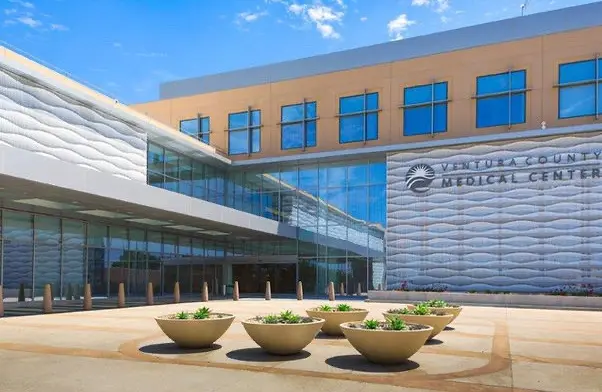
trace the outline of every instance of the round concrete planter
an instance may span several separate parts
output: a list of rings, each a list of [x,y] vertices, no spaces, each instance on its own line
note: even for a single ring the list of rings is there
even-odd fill
[[[178,346],[182,348],[206,348],[211,346],[225,333],[232,323],[235,317],[230,314],[225,314],[213,313],[210,318],[204,319],[177,319],[172,315],[162,316],[155,318],[156,322],[164,333]]]
[[[373,330],[350,327],[356,323],[345,323],[340,326],[349,343],[363,356],[369,361],[374,363],[386,365],[397,364],[404,362],[418,351],[425,343],[429,337],[433,328],[429,326],[421,325],[424,329],[414,330],[406,330],[398,331],[377,329]]]
[[[454,321],[460,314],[462,310],[462,307],[458,306],[459,307],[428,307],[431,312],[450,314],[454,315],[450,323]],[[407,305],[408,309],[412,310],[413,309],[415,308],[415,305]]]
[[[310,322],[294,324],[266,324],[253,318],[242,322],[246,331],[253,341],[268,353],[276,355],[292,355],[300,353],[315,337],[324,323],[324,319],[315,319]]]
[[[453,314],[444,314],[438,315],[434,314],[428,315],[412,315],[408,314],[388,313],[383,313],[386,319],[395,318],[399,318],[407,323],[427,325],[432,327],[433,329],[428,339],[431,339],[438,335],[453,319]]]
[[[350,311],[322,311],[318,309],[309,309],[305,312],[311,317],[324,319],[325,322],[321,329],[325,334],[332,336],[342,336],[343,332],[340,327],[342,323],[363,321],[370,311],[363,309],[353,309]]]

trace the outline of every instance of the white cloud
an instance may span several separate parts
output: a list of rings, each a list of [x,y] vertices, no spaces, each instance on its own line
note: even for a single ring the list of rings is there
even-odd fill
[[[25,1],[19,0],[9,0],[9,2],[16,4],[18,4],[23,7],[26,8],[32,9],[36,7],[35,6],[33,3]]]
[[[118,42],[114,42],[112,45],[113,47],[120,48],[122,47],[122,43]]]
[[[364,16],[365,17],[361,17],[360,20],[361,22],[365,22],[368,18]]]
[[[323,38],[327,38],[338,39],[341,37],[339,33],[335,31],[333,26],[329,24],[319,23],[320,22],[316,23],[316,27],[321,34]]]
[[[68,27],[61,24],[51,24],[50,27],[51,30],[58,31],[68,31],[69,29]]]
[[[41,26],[42,22],[33,18],[29,16],[22,16],[17,18],[16,17],[16,21],[32,28],[36,28]]]
[[[300,15],[301,14],[305,11],[306,7],[305,5],[301,5],[296,3],[293,3],[288,6],[288,11],[296,15]]]
[[[415,6],[431,6],[435,8],[435,12],[439,13],[443,13],[444,12],[450,8],[450,0],[412,0],[412,5]]]
[[[445,24],[449,22],[450,20],[451,22],[451,18],[447,17],[443,15],[440,18],[441,22]]]
[[[247,22],[253,22],[260,18],[260,17],[264,16],[268,14],[267,11],[261,11],[259,12],[244,12],[237,14],[237,18],[240,23],[242,21]]]
[[[13,8],[11,9],[5,9],[4,11],[5,15],[11,15],[16,13],[17,11],[17,9]]]
[[[407,30],[409,26],[414,25],[416,22],[412,20],[409,20],[406,14],[400,14],[398,17],[390,21],[387,25],[389,36],[394,40],[398,40],[403,39],[403,33]]]

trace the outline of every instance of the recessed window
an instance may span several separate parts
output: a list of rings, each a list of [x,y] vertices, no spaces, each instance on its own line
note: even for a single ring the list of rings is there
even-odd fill
[[[404,88],[404,123],[403,130],[404,136],[425,135],[431,135],[438,133],[445,132],[447,128],[448,94],[448,82],[440,82],[430,84]]]
[[[559,81],[558,85],[559,89],[559,119],[568,118],[590,116],[594,116],[597,118],[602,111],[602,58],[564,64],[559,65]]]
[[[229,145],[228,143],[229,155],[235,155],[256,153],[260,151],[261,137],[261,110],[247,110],[247,111],[229,114],[228,123]]]
[[[481,128],[525,123],[526,119],[526,70],[518,70],[492,75],[477,77],[476,112],[476,124],[477,128]]]
[[[180,131],[205,143],[210,144],[210,117],[202,117],[198,117],[193,119],[180,120]]]
[[[359,95],[339,98],[339,143],[364,142],[378,139],[378,123],[379,97],[378,93],[366,93]]]
[[[316,147],[316,132],[317,106],[316,102],[306,102],[293,105],[282,106],[281,111],[281,147],[283,150],[290,149],[294,149],[312,147]]]

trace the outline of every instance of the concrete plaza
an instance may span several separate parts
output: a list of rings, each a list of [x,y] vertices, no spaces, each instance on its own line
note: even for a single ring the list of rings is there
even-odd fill
[[[264,391],[348,391],[359,392],[386,391],[515,392],[540,391],[577,392],[602,391],[602,312],[467,307],[455,322],[402,366],[383,367],[367,363],[345,340],[318,336],[301,355],[290,358],[265,355],[246,334],[238,320],[260,314],[273,313],[288,309],[301,313],[306,309],[328,301],[262,300],[253,299],[236,302],[224,300],[201,303],[191,303],[8,318],[0,319],[0,392],[20,392],[45,390],[66,392],[129,391],[231,391],[235,388],[245,392]],[[193,310],[206,304],[214,311],[233,313],[238,319],[212,350],[178,350],[161,332],[152,317],[182,310]],[[369,308],[371,318],[382,318],[381,312],[397,305],[353,302],[354,306]]]

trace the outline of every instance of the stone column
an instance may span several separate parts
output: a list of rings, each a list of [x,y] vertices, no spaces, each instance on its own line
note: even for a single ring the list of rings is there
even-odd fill
[[[341,296],[345,296],[346,292],[345,294],[345,286],[343,282],[341,282],[340,285],[340,294]]]
[[[238,281],[234,281],[233,292],[233,299],[234,301],[238,301],[240,297],[239,292],[239,286]]]
[[[92,302],[91,287],[90,283],[86,283],[85,285],[84,294],[83,306],[83,310],[92,310]]]
[[[126,307],[125,306],[125,290],[124,283],[119,283],[118,290],[118,300],[117,298],[118,304],[116,305],[120,308]]]
[[[357,289],[356,294],[357,296],[361,296],[362,291],[361,290],[361,283],[358,283],[357,285]]]
[[[179,282],[175,282],[174,289],[174,303],[180,303],[180,287]]]
[[[297,285],[297,300],[303,300],[303,288],[302,283],[300,280]]]
[[[201,302],[208,302],[209,300],[208,284],[205,280],[202,285],[201,294]]]
[[[265,294],[265,300],[271,300],[271,285],[270,281],[266,281]]]
[[[152,282],[148,282],[147,286],[146,299],[146,305],[153,305],[154,303],[154,297],[153,286]]]
[[[52,305],[52,292],[51,285],[47,283],[44,287],[43,296],[43,312],[46,313],[51,313],[53,312]]]
[[[332,282],[330,282],[328,288],[328,300],[331,301],[335,301],[335,292],[334,283]]]

